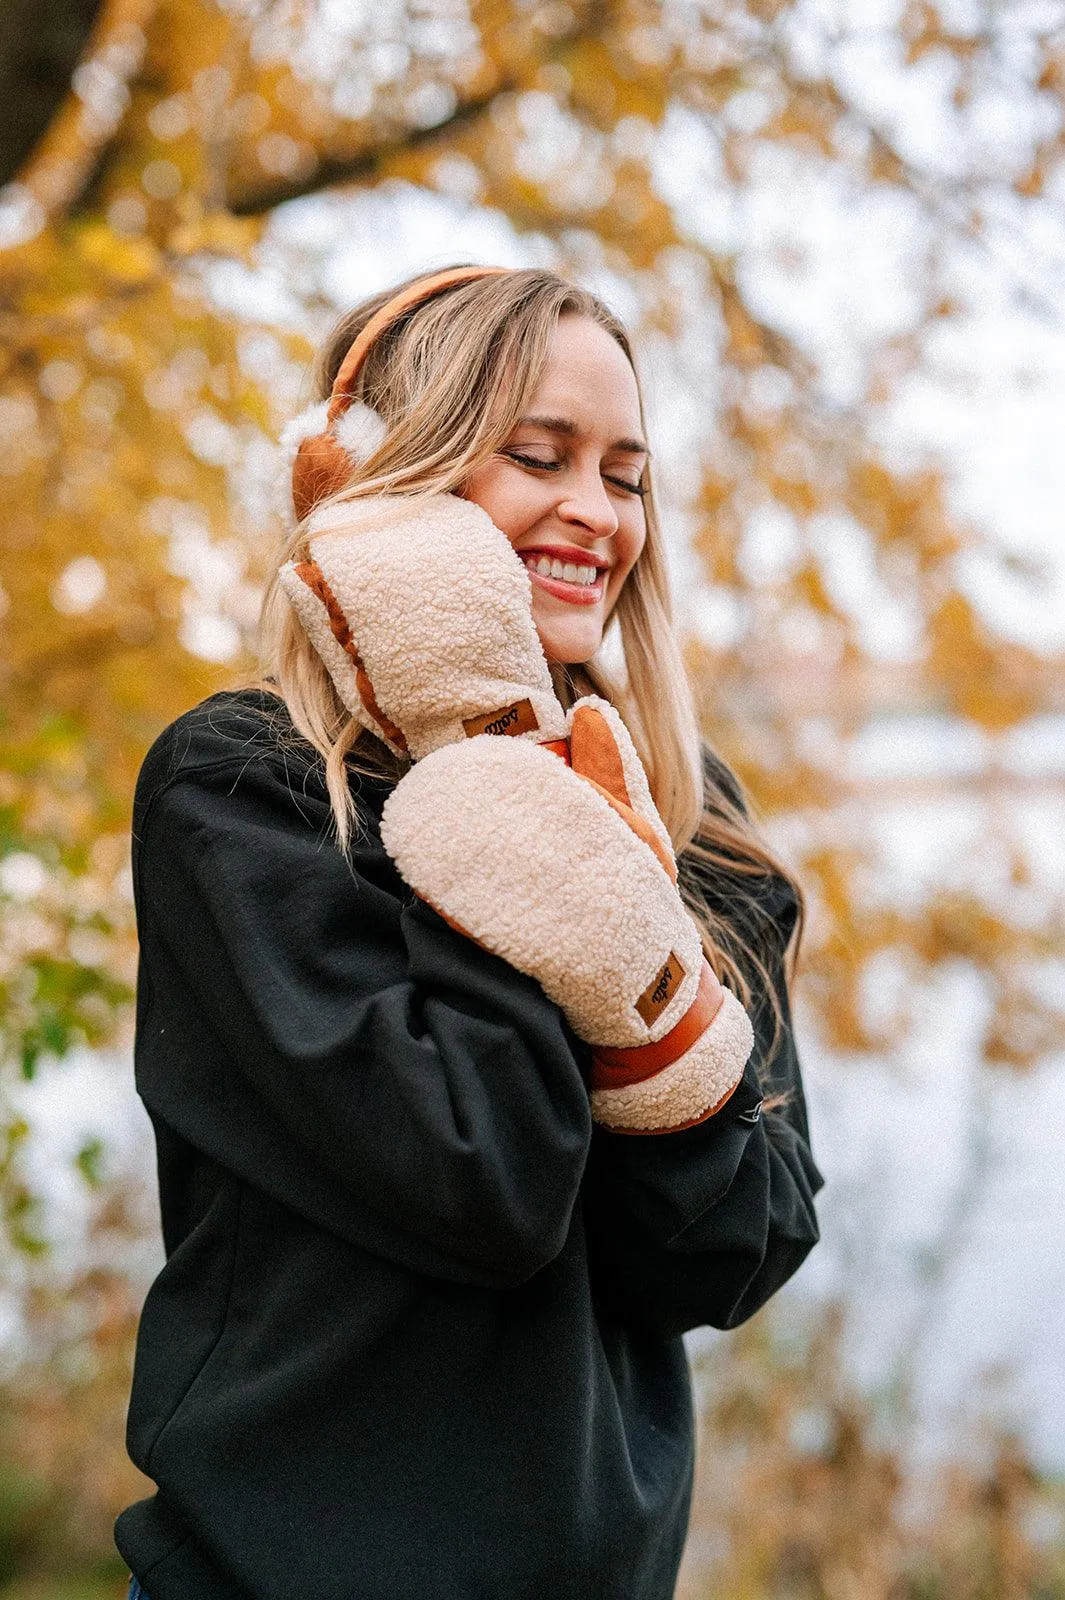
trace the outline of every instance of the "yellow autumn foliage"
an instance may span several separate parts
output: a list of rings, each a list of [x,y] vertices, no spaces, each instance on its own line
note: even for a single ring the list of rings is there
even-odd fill
[[[736,767],[808,887],[811,915],[800,1001],[823,1042],[843,1053],[877,1051],[888,1041],[867,1007],[866,982],[878,958],[895,953],[919,981],[955,960],[981,970],[992,996],[985,1060],[1023,1071],[1053,1048],[1063,1021],[1031,973],[1060,949],[1061,896],[1023,889],[1031,864],[1009,832],[1012,783],[995,759],[1010,731],[1043,711],[1061,714],[1061,662],[995,632],[961,582],[960,557],[989,543],[955,513],[944,471],[924,460],[903,468],[884,451],[874,415],[920,363],[924,331],[964,315],[952,287],[933,284],[912,328],[872,353],[866,386],[847,404],[827,400],[813,357],[770,313],[700,210],[699,177],[681,204],[655,164],[678,118],[707,131],[726,179],[742,186],[757,168],[802,156],[855,189],[913,196],[939,229],[955,226],[957,209],[836,84],[783,47],[787,0],[688,10],[645,0],[475,1],[468,7],[396,6],[365,28],[315,4],[257,6],[201,0],[104,0],[77,81],[17,182],[34,221],[0,255],[0,856],[26,890],[0,892],[0,1050],[6,1082],[82,1042],[128,1041],[135,953],[127,842],[133,781],[145,750],[166,721],[250,667],[257,599],[277,521],[263,472],[310,349],[298,331],[218,306],[208,267],[254,268],[276,207],[314,191],[357,192],[400,178],[428,195],[447,194],[456,169],[472,177],[475,205],[496,210],[564,271],[602,274],[626,286],[638,339],[691,367],[702,432],[686,514],[707,590],[730,626],[685,641],[707,734]],[[731,1532],[728,1600],[769,1595],[767,1571],[799,1544],[827,1577],[813,1595],[888,1594],[894,1522],[842,1527],[831,1502],[843,1478],[861,1478],[864,1506],[892,1506],[895,1468],[842,1409],[832,1461],[798,1466],[780,1439],[794,1407],[784,1385],[759,1425],[786,1469],[745,1444],[739,1483],[773,1510],[760,1528],[743,1530],[739,1501],[720,1512]],[[868,723],[914,715],[966,727],[987,753],[965,782],[985,821],[989,855],[1026,901],[960,875],[897,906],[879,892],[884,870],[869,817],[900,798],[848,763],[851,744]],[[73,1481],[92,1511],[129,1488],[109,1477],[96,1494],[84,1420],[117,1448],[135,1296],[118,1272],[78,1283],[100,1367],[72,1410],[60,1385],[24,1399],[37,1470]],[[831,519],[850,529],[885,600],[906,608],[916,640],[907,659],[886,658],[869,645],[868,620],[842,596],[822,536]],[[961,100],[995,50],[995,36],[951,31],[934,5],[909,4],[898,30],[905,60],[953,59]],[[34,1250],[34,1197],[20,1165],[26,1130],[0,1094],[0,1197],[9,1243]],[[1019,205],[1035,204],[1062,175],[1062,140],[1046,137],[994,180]],[[1052,34],[1032,34],[1026,69],[1031,90],[1061,104],[1065,59]],[[762,569],[748,547],[749,529],[768,508],[790,529],[791,554]],[[715,1427],[742,1442],[752,1396],[739,1380]],[[900,799],[918,808],[940,796],[945,780],[917,778]],[[1023,1497],[1004,1461],[988,1492]],[[298,282],[287,286],[320,313],[319,290]],[[100,1226],[136,1227],[101,1207]]]

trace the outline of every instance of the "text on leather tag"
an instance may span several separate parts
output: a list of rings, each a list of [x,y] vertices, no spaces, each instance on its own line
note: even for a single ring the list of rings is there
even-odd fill
[[[648,987],[635,1002],[636,1009],[645,1024],[651,1025],[673,998],[686,974],[684,968],[675,952],[671,952]]]
[[[467,736],[473,737],[483,733],[494,735],[515,735],[538,730],[540,725],[530,699],[526,698],[503,708],[463,720],[463,727]]]

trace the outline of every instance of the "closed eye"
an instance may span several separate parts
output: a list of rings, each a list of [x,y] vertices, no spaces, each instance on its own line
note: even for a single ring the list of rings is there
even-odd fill
[[[550,472],[559,471],[564,463],[556,461],[543,461],[526,456],[516,451],[510,450],[501,453],[519,464],[530,469]],[[608,474],[603,474],[606,481],[636,496],[643,497],[648,491],[643,485],[619,479]]]

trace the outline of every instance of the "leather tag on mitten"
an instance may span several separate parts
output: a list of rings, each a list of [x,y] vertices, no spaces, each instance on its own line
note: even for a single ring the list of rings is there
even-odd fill
[[[686,970],[675,951],[671,951],[669,956],[646,989],[635,1002],[635,1009],[649,1029],[667,1007],[686,976]]]
[[[463,720],[462,727],[469,738],[482,734],[514,736],[539,730],[540,724],[530,698],[526,698],[510,705]]]

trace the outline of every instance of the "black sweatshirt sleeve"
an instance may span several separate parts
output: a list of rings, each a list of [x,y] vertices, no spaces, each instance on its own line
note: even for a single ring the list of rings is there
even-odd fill
[[[342,1237],[408,1268],[461,1283],[498,1288],[521,1283],[553,1258],[564,1244],[584,1169],[591,1131],[586,1088],[561,1015],[535,983],[454,931],[400,884],[373,828],[348,865],[329,836],[327,798],[293,790],[279,764],[245,753],[198,766],[156,749],[143,770],[135,814],[134,878],[141,946],[137,1040],[137,1086],[151,1114],[211,1158]]]
[[[760,940],[782,1015],[782,1029],[774,1049],[772,1005],[763,990],[754,1008],[755,1047],[738,1088],[720,1112],[690,1129],[654,1136],[625,1136],[595,1127],[584,1192],[594,1281],[598,1293],[619,1317],[666,1336],[703,1326],[733,1328],[756,1312],[796,1270],[819,1238],[813,1198],[823,1183],[810,1151],[807,1117],[784,974],[784,954],[798,910],[794,894],[787,882],[773,877],[760,892]],[[730,900],[727,874],[698,884],[717,914],[729,920]],[[763,1112],[762,1099],[782,1096],[781,1106]]]

